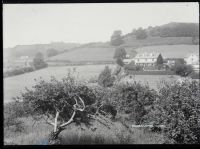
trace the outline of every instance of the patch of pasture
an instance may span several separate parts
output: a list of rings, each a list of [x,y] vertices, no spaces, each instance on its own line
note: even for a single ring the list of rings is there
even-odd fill
[[[139,53],[145,53],[143,52],[152,53],[152,52],[161,53],[163,57],[164,58],[182,58],[186,57],[192,53],[198,54],[199,52],[199,45],[160,45],[156,46],[145,46],[140,48],[134,49]]]
[[[36,83],[33,79],[39,79],[40,77],[47,81],[50,80],[51,76],[53,76],[57,79],[60,80],[66,76],[70,68],[72,72],[74,68],[76,72],[74,74],[82,81],[91,79],[91,78],[96,76],[97,77],[103,69],[104,69],[105,65],[84,65],[82,66],[70,66],[54,67],[50,67],[36,71],[20,75],[7,78],[4,78],[4,102],[6,103],[12,101],[12,97],[14,97],[19,96],[21,92],[25,91],[25,87],[30,88]],[[176,80],[178,76],[164,75],[135,75],[134,79],[141,82],[142,83],[147,83],[151,86],[149,87],[156,89],[157,87],[157,83],[160,81],[166,80],[167,81],[171,81]],[[110,68],[114,69],[115,65],[108,65]]]
[[[22,93],[25,89],[25,87],[30,88],[35,84],[35,83],[34,79],[38,79],[41,77],[45,80],[47,81],[50,80],[51,76],[53,76],[57,79],[60,80],[66,76],[67,76],[69,69],[71,69],[71,73],[72,72],[74,68],[76,72],[75,75],[81,80],[87,80],[91,78],[91,77],[98,76],[100,72],[104,69],[105,65],[85,65],[81,66],[70,66],[54,67],[50,67],[36,71],[20,75],[7,78],[4,78],[4,102],[6,103],[11,101],[13,96],[14,97],[21,95],[20,94],[21,91]],[[113,65],[107,65],[111,68],[113,68],[115,66]]]

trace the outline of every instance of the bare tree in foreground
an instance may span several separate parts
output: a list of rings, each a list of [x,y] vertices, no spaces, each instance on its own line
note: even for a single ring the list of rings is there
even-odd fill
[[[108,117],[107,111],[103,111],[104,106],[102,101],[98,101],[93,90],[84,84],[78,83],[75,80],[69,73],[68,76],[61,81],[59,81],[52,77],[49,83],[41,79],[33,88],[32,90],[27,89],[27,91],[22,94],[22,101],[25,109],[27,109],[27,112],[32,113],[35,118],[43,119],[49,125],[53,126],[53,130],[49,136],[49,144],[60,144],[58,136],[61,132],[67,128],[71,123],[75,123],[79,125],[84,124],[87,126],[92,126],[92,122],[97,121],[110,129],[112,123]]]

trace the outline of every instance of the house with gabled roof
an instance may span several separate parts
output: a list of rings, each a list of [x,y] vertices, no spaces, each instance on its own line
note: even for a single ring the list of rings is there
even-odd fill
[[[159,53],[148,53],[144,52],[146,53],[138,53],[133,59],[136,65],[143,66],[155,66],[157,62],[157,59],[159,55]]]

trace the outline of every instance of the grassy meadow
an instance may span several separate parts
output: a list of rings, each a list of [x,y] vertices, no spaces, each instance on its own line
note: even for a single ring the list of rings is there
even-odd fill
[[[188,56],[192,53],[196,53],[195,54],[199,53],[199,45],[186,45],[180,44],[182,45],[160,45],[148,46],[144,46],[140,48],[141,47],[139,47],[134,50],[138,53],[142,53],[146,52],[149,53],[153,52],[160,53],[162,54],[163,58],[183,58]],[[134,49],[131,47],[127,47],[126,49],[127,53],[132,53],[130,52]]]
[[[133,128],[131,133],[128,133],[126,129],[121,123],[115,121],[115,125],[110,129],[106,128],[98,123],[93,124],[97,127],[96,131],[93,131],[84,126],[82,127],[86,129],[81,131],[80,127],[77,127],[72,124],[67,127],[67,129],[62,132],[61,131],[60,137],[61,143],[62,145],[73,144],[130,144],[161,144],[165,141],[161,132],[159,133],[153,132],[148,129],[140,128]],[[53,130],[53,127],[47,124],[45,124],[45,122],[41,120],[36,122],[30,117],[26,118],[19,118],[22,120],[23,124],[23,129],[20,131],[13,131],[12,127],[6,128],[4,128],[4,144],[7,145],[47,145],[48,137],[49,133]]]
[[[83,47],[77,48],[71,51],[60,54],[52,57],[46,60],[50,61],[65,61],[78,62],[91,61],[98,62],[109,61],[113,61],[113,56],[115,51],[115,47],[110,47],[112,46],[108,47],[91,47],[93,48],[87,47]],[[126,52],[131,55],[133,55],[133,53],[132,53],[134,50],[139,53],[148,52],[156,52],[161,53],[164,58],[183,58],[187,56],[191,53],[198,53],[199,51],[199,45],[187,45],[182,44],[172,45],[165,44],[163,45],[154,45],[138,46],[140,45],[133,47],[135,46],[130,46],[125,47]]]
[[[35,83],[34,79],[38,79],[41,77],[45,80],[49,80],[52,75],[58,79],[61,79],[67,75],[69,68],[72,72],[74,67],[75,70],[76,68],[76,72],[75,74],[79,79],[84,80],[96,79],[101,71],[104,69],[105,65],[84,65],[82,66],[66,66],[54,67],[50,67],[32,72],[16,76],[5,78],[4,79],[4,102],[6,103],[11,101],[13,96],[14,97],[19,96],[20,92],[24,92],[25,87],[30,88],[35,84]],[[178,76],[164,75],[135,75],[134,77],[136,81],[140,81],[143,83],[147,83],[151,86],[149,87],[156,89],[157,87],[157,83],[163,80],[170,81],[176,80]],[[114,70],[115,66],[116,65],[107,65]]]
[[[63,61],[61,60],[78,61],[111,61],[113,60],[113,56],[114,54],[115,48],[111,47],[104,48],[104,47],[97,48],[91,47],[93,48],[88,48],[83,47],[75,49],[72,51],[66,52],[62,54],[49,58],[49,60],[53,61],[54,60]]]

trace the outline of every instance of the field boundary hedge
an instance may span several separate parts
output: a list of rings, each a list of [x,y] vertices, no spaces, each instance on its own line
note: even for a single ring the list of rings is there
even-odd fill
[[[174,75],[176,74],[172,71],[158,71],[160,70],[156,71],[137,71],[127,70],[125,71],[129,74],[136,75]]]

